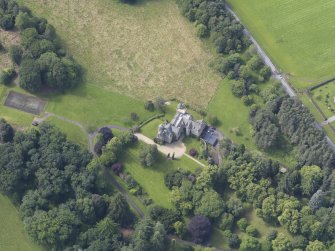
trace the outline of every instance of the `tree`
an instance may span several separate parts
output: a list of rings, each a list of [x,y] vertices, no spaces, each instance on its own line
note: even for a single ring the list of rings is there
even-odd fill
[[[299,171],[301,178],[301,187],[303,194],[309,196],[316,192],[317,190],[320,186],[322,182],[323,176],[322,172],[320,167],[313,165],[315,166],[305,166]]]
[[[198,37],[203,38],[204,38],[208,37],[209,33],[208,28],[203,24],[198,24],[196,27]]]
[[[240,246],[241,241],[238,235],[236,234],[232,234],[231,237],[228,238],[228,241],[229,247],[236,249]]]
[[[12,141],[14,136],[14,131],[13,127],[2,118],[0,118],[0,143],[6,143]]]
[[[313,195],[310,200],[308,204],[310,208],[314,211],[318,209],[322,206],[324,197],[324,192],[321,190],[317,190]]]
[[[15,22],[15,17],[13,15],[9,14],[2,14],[0,17],[0,27],[5,30],[10,30],[14,28]]]
[[[140,159],[142,165],[149,167],[153,166],[156,161],[157,161],[159,153],[156,145],[146,145],[148,146],[143,146],[141,150],[139,155]]]
[[[232,230],[233,225],[234,221],[234,216],[232,214],[226,213],[224,214],[220,217],[219,228],[224,231],[225,230]]]
[[[197,243],[203,243],[207,241],[211,233],[212,227],[210,222],[208,218],[202,215],[198,215],[191,218],[188,228],[190,233],[192,236],[194,242]]]
[[[165,250],[167,249],[166,245],[167,241],[167,237],[166,232],[163,225],[159,222],[156,222],[156,223],[153,229],[153,233],[151,238],[150,240],[152,248],[152,250]]]
[[[306,251],[326,251],[327,249],[327,248],[323,243],[318,240],[316,240],[312,242],[309,242],[308,246],[306,247]]]
[[[247,225],[248,227],[248,223],[246,219],[247,218],[241,218],[241,219],[237,221],[237,224],[240,230],[245,231],[246,231]]]
[[[164,208],[159,206],[154,205],[149,207],[149,217],[154,221],[158,221],[162,223],[167,233],[174,233],[175,229],[175,223],[177,222],[181,222],[182,224],[182,218],[180,214],[173,210]],[[180,224],[177,226],[180,227]],[[181,230],[183,229],[178,229]]]
[[[224,204],[223,201],[218,193],[213,190],[209,190],[209,191],[204,192],[199,202],[199,204],[195,209],[195,214],[199,215],[203,215],[209,218],[214,219],[219,217],[222,213],[224,208]]]
[[[165,100],[161,97],[157,97],[154,102],[154,105],[155,109],[160,110],[158,111],[164,112],[165,110]]]
[[[273,251],[290,251],[292,246],[290,241],[287,237],[287,236],[282,233],[279,233],[277,237],[277,238],[272,241],[272,245]]]
[[[42,84],[40,71],[38,65],[32,59],[24,58],[21,64],[19,73],[20,77],[20,85],[22,88],[32,92],[35,92],[39,90]]]
[[[153,102],[149,100],[150,101],[146,101],[144,105],[145,109],[149,111],[154,111],[155,107]]]
[[[20,30],[24,30],[28,28],[32,28],[36,26],[36,19],[30,16],[30,14],[26,12],[20,12],[16,18],[16,25]]]
[[[21,46],[17,45],[12,45],[9,49],[9,54],[12,61],[14,63],[18,65],[20,65],[22,57],[23,52]]]
[[[162,224],[158,222],[156,223],[152,221],[152,220],[148,218],[144,218],[144,219],[139,220],[135,227],[135,230],[132,237],[133,250],[135,251],[150,250],[162,250],[162,251],[167,249],[166,240],[166,233],[164,228]]]
[[[174,231],[177,235],[178,236],[181,238],[183,238],[187,231],[185,224],[186,223],[184,223],[180,221],[176,221],[174,224]]]
[[[139,119],[138,115],[134,112],[133,111],[130,115],[132,121],[137,121]]]
[[[36,211],[33,216],[25,219],[24,222],[25,228],[34,240],[45,245],[51,245],[53,246],[58,244],[63,245],[69,240],[74,237],[74,235],[80,223],[76,215],[67,208],[66,207],[62,207],[53,209],[47,212],[43,211]]]
[[[116,193],[112,198],[110,202],[109,209],[109,216],[113,221],[118,223],[122,226],[124,226],[132,221],[132,214],[130,210],[129,206],[124,196],[120,193]]]
[[[256,237],[258,236],[258,232],[256,228],[252,225],[250,225],[246,227],[246,232],[249,236]]]
[[[261,248],[261,246],[259,242],[256,238],[248,236],[244,238],[241,243],[239,251],[259,251]]]

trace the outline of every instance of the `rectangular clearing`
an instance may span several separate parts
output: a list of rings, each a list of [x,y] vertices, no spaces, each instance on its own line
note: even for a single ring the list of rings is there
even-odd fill
[[[36,97],[24,94],[13,91],[9,91],[4,104],[6,106],[20,110],[25,112],[30,113],[37,115],[41,114],[43,112],[47,102],[37,98]]]

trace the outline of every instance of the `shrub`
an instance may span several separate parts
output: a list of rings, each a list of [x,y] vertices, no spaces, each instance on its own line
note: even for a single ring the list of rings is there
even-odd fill
[[[218,116],[216,116],[209,114],[207,115],[207,119],[210,125],[215,126],[217,125],[219,121],[217,117]]]
[[[112,165],[112,170],[116,175],[120,175],[118,174],[122,173],[123,169],[123,165],[120,163],[116,163]]]
[[[188,179],[189,175],[190,177],[190,172],[188,171],[181,170],[177,170],[175,171],[174,171],[165,175],[164,180],[166,186],[171,190],[174,186],[176,187],[180,187],[182,184],[183,179]]]
[[[5,49],[1,41],[0,42],[0,52],[4,50]]]
[[[139,117],[135,112],[132,112],[130,115],[131,120],[136,121],[140,118]]]
[[[16,74],[15,70],[12,68],[7,68],[9,69],[5,69],[1,72],[0,73],[0,83],[4,84],[5,85],[9,85],[12,81],[15,78]]]
[[[151,101],[146,101],[144,105],[144,108],[149,111],[154,111],[155,109],[154,103]]]
[[[203,243],[208,240],[209,237],[211,233],[212,227],[210,222],[208,218],[202,215],[198,215],[191,218],[188,228],[191,235],[195,243]]]
[[[189,150],[189,154],[193,157],[196,157],[198,155],[198,151],[196,149],[192,148]]]

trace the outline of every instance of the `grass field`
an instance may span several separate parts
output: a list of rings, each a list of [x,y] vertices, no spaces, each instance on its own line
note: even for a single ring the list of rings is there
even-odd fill
[[[335,115],[335,104],[334,100],[335,94],[335,82],[330,83],[316,89],[311,92],[313,97],[313,98],[323,112],[326,116],[328,118]]]
[[[206,106],[215,91],[219,81],[219,77],[211,71],[208,65],[212,57],[206,50],[202,42],[196,37],[194,28],[190,22],[182,17],[174,0],[140,1],[135,5],[122,4],[117,0],[88,0],[74,1],[62,0],[58,1],[50,0],[20,0],[24,4],[33,9],[38,16],[45,17],[56,27],[57,31],[73,55],[87,71],[87,81],[106,89],[141,98],[150,98],[158,96],[163,96],[169,98],[176,97],[190,103]],[[194,95],[194,90],[197,90],[197,95]]]
[[[0,194],[0,251],[38,251],[43,249],[33,243],[25,232],[17,210],[8,198]]]
[[[46,110],[65,117],[79,122],[89,129],[94,128],[95,129],[100,126],[113,124],[116,125],[131,126],[136,123],[130,121],[130,112],[136,112],[141,120],[151,117],[154,113],[146,111],[144,108],[144,102],[110,91],[105,90],[99,87],[89,84],[85,84],[65,94],[54,96],[47,98],[48,104]]]
[[[243,24],[250,30],[256,39],[282,71],[286,73],[292,83],[298,88],[304,88],[331,77],[335,75],[335,45],[333,41],[335,38],[335,31],[333,21],[333,14],[335,10],[335,1],[329,0],[318,1],[308,0],[293,1],[291,0],[269,0],[265,1],[253,0],[228,0],[229,3],[241,19]]]
[[[139,142],[136,146],[129,148],[126,152],[121,160],[125,167],[125,170],[129,172],[132,176],[144,189],[152,200],[157,204],[167,208],[171,208],[172,206],[169,200],[170,196],[170,190],[165,186],[164,181],[164,175],[173,170],[179,168],[192,171],[194,172],[199,166],[198,164],[191,160],[185,157],[174,161],[168,160],[161,154],[158,161],[153,167],[143,167],[140,163],[139,158],[139,154],[140,148],[143,143]]]

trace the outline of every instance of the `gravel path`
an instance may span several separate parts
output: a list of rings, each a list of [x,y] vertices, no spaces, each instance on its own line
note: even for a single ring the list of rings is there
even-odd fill
[[[180,141],[175,142],[167,145],[161,145],[157,144],[151,139],[144,135],[140,133],[135,133],[135,137],[136,135],[138,139],[146,143],[146,144],[155,145],[156,145],[159,151],[165,155],[171,154],[169,155],[172,156],[174,152],[176,158],[180,158],[181,157],[185,154],[186,150],[185,144]]]

